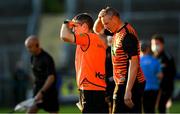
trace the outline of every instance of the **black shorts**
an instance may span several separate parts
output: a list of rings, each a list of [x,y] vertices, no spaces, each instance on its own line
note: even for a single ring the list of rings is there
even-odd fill
[[[37,106],[39,109],[43,109],[48,112],[58,112],[59,111],[59,107],[58,94],[56,90],[50,90],[46,92],[43,96],[43,102],[42,103],[38,103]]]
[[[87,90],[80,90],[80,103],[82,107],[82,113],[107,113],[108,111],[107,106],[106,108],[105,97],[105,91],[101,91]]]
[[[113,103],[113,113],[141,113],[142,111],[142,100],[144,91],[145,83],[145,82],[143,83],[135,83],[132,90],[132,100],[134,104],[134,107],[131,109],[126,106],[124,102],[124,97],[126,86],[127,85],[116,85],[114,92],[113,99],[114,100]]]
[[[144,113],[155,113],[155,107],[157,99],[158,94],[158,90],[145,90],[143,98],[143,105]]]

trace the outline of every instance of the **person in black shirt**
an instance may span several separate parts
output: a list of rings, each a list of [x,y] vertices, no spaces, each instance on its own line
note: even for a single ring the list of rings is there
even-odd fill
[[[106,74],[105,80],[107,85],[106,88],[106,99],[105,97],[108,107],[109,114],[113,113],[112,112],[113,104],[113,94],[115,86],[115,83],[113,77],[113,68],[111,54],[111,47],[109,46],[112,46],[108,44],[108,48],[106,50],[106,60],[105,64],[106,62],[105,66]],[[106,29],[105,28],[104,33],[109,39],[107,40],[111,40],[113,35],[113,33],[112,33]]]
[[[174,78],[176,74],[176,70],[174,61],[172,56],[166,52],[165,53],[164,46],[164,40],[162,36],[157,34],[156,34],[152,36],[151,44],[151,48],[155,56],[156,57],[157,57],[161,64],[163,76],[162,80],[160,84],[160,97],[158,105],[158,109],[160,113],[165,113],[166,111],[166,105],[168,101],[172,96],[173,91],[174,87]]]
[[[30,36],[26,39],[25,44],[25,45],[28,51],[32,54],[31,59],[31,64],[33,73],[35,77],[34,90],[33,97],[34,95],[35,101],[35,102],[33,106],[28,109],[28,113],[37,113],[38,109],[43,109],[48,112],[51,113],[57,113],[59,109],[58,96],[58,94],[56,86],[56,74],[54,62],[51,56],[46,52],[42,49],[40,48],[38,38],[35,36]]]

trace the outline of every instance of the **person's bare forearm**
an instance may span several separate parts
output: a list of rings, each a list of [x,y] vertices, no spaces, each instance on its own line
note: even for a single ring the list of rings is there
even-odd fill
[[[128,79],[126,89],[126,91],[131,91],[135,81],[137,75],[138,67],[138,58],[139,57],[135,56],[131,58],[133,59],[130,60],[129,70],[128,75]]]
[[[104,29],[103,25],[100,19],[101,18],[97,18],[97,19],[94,24],[93,29],[96,34],[104,34],[102,32]]]
[[[103,34],[99,34],[100,39],[103,41],[107,49],[108,45],[107,36]]]
[[[73,34],[68,26],[68,24],[62,24],[60,34],[60,39],[61,39],[66,42],[74,42],[74,34]]]
[[[161,81],[163,77],[163,73],[161,72],[160,71],[157,75],[158,79]]]
[[[50,75],[50,77],[49,75],[45,83],[41,89],[40,91],[46,92],[54,82],[55,80],[55,79],[54,75]]]
[[[55,79],[54,75],[49,75],[45,82],[43,86],[38,92],[35,97],[35,102],[38,103],[42,103],[43,101],[43,96],[51,86],[55,80]]]
[[[106,46],[109,46],[107,45],[112,43],[110,42],[112,41],[108,40],[108,38],[104,33],[104,28],[102,23],[100,19],[101,18],[97,18],[97,19],[94,24],[93,29],[94,32],[99,35],[101,39],[102,39]],[[109,38],[110,39],[110,36]]]

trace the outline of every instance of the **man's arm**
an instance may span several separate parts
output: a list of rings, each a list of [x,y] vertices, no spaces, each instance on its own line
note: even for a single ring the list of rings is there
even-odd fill
[[[41,89],[40,91],[42,92],[46,92],[54,82],[55,81],[55,77],[52,73],[52,75],[49,75],[46,81],[45,82],[45,83]]]
[[[107,49],[108,46],[108,43],[107,36],[102,34],[103,35],[99,34],[99,37],[103,42]]]
[[[66,42],[69,42],[74,43],[75,42],[75,38],[74,35],[68,25],[69,24],[62,24],[60,32],[60,39],[61,39]]]
[[[79,34],[75,34],[72,32],[72,28],[77,25],[75,24],[77,23],[69,22],[70,23],[62,24],[62,25],[60,33],[60,39],[64,40],[65,42],[74,43],[78,45],[84,46],[82,47],[84,48],[88,47],[90,38],[89,39],[89,35],[86,33]]]
[[[100,18],[98,17],[94,24],[93,29],[93,31],[97,34],[104,34],[104,28]]]
[[[127,106],[131,108],[134,106],[134,105],[132,101],[132,89],[134,85],[134,84],[137,74],[139,66],[138,51],[138,41],[136,37],[132,34],[127,34],[124,39],[122,43],[124,51],[127,53],[129,59],[128,78],[127,82],[126,89],[124,97],[124,101]]]
[[[101,20],[101,17],[105,15],[105,9],[103,9],[99,12],[98,17],[95,22],[93,28],[94,32],[97,34],[104,34],[104,27]]]
[[[104,29],[103,25],[101,21],[100,17],[98,17],[94,24],[93,29],[93,31],[97,34],[98,34],[101,39],[105,44],[106,46],[110,46],[111,44],[112,36],[109,36],[105,34],[105,31],[108,31]]]
[[[161,72],[160,71],[157,75],[158,79],[161,81],[163,77],[163,73]]]
[[[43,86],[36,95],[35,97],[35,101],[38,103],[39,101],[39,103],[44,101],[42,101],[43,96],[53,83],[55,80],[55,76],[53,75],[49,75],[46,81],[45,80],[45,84]]]
[[[129,61],[129,66],[128,79],[127,83],[126,88],[124,99],[125,103],[128,107],[132,108],[134,105],[132,101],[132,89],[136,78],[138,69],[139,68],[138,65],[139,67],[138,60],[138,56],[132,56],[130,60]]]
[[[157,76],[160,81],[163,79],[163,75],[161,65],[159,61],[157,61],[157,69],[156,67],[157,72]]]
[[[43,96],[52,85],[54,82],[56,78],[55,77],[55,67],[53,59],[49,57],[46,58],[48,59],[44,59],[44,63],[46,63],[43,65],[46,65],[46,71],[43,72],[47,72],[47,79],[46,79],[44,84],[40,90],[38,92],[35,97],[35,101],[38,102],[42,102],[42,100]]]

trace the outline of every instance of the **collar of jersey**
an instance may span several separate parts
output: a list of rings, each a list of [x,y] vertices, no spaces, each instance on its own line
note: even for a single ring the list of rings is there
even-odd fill
[[[116,33],[120,32],[128,23],[126,21],[125,23]]]

